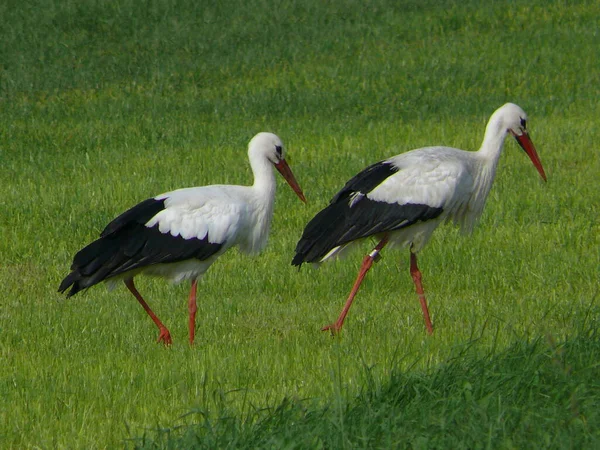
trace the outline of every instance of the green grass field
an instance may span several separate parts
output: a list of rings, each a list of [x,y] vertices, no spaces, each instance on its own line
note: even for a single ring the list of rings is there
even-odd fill
[[[326,2],[224,1],[208,6],[192,1],[159,0],[10,2],[0,4],[0,316],[0,448],[230,447],[237,448],[596,448],[600,445],[599,287],[600,261],[600,159],[597,154],[600,137],[600,4],[596,1],[352,1]],[[469,238],[450,227],[441,228],[421,254],[420,262],[436,332],[427,337],[408,267],[408,251],[388,251],[367,277],[339,339],[318,331],[338,315],[369,243],[345,260],[298,272],[289,264],[304,225],[348,178],[370,163],[413,148],[438,144],[477,150],[489,115],[506,101],[517,103],[529,114],[528,126],[549,178],[545,184],[515,142],[508,140],[481,223]],[[159,280],[140,278],[137,286],[174,336],[172,348],[156,345],[157,329],[125,288],[108,291],[101,285],[66,301],[56,290],[76,251],[96,237],[107,222],[140,200],[180,187],[218,183],[252,183],[245,145],[259,131],[274,131],[286,142],[290,164],[310,203],[303,205],[280,179],[270,243],[255,259],[230,251],[213,266],[200,285],[196,346],[187,344],[187,285],[173,286]]]

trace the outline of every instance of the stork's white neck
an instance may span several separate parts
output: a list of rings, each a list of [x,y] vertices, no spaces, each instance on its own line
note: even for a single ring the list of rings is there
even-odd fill
[[[489,118],[482,144],[478,152],[482,158],[486,159],[491,164],[495,166],[501,154],[508,131],[505,126],[501,115],[498,111]]]
[[[481,214],[495,177],[499,158],[502,152],[506,136],[508,132],[504,124],[500,114],[494,113],[488,122],[482,144],[479,150],[474,153],[476,164],[476,169],[474,173],[474,187],[473,194],[469,202],[472,214],[466,218],[463,226],[465,231],[471,231],[476,221]]]
[[[254,183],[252,187],[258,197],[266,203],[272,204],[274,198],[276,186],[276,182],[272,163],[267,159],[263,157],[256,157],[249,159],[254,177]]]
[[[255,155],[249,159],[254,176],[254,184],[248,188],[250,210],[251,220],[252,226],[246,240],[240,244],[240,249],[245,252],[253,254],[259,252],[266,245],[273,215],[273,209],[276,186],[276,182],[272,164],[264,157],[260,155]]]

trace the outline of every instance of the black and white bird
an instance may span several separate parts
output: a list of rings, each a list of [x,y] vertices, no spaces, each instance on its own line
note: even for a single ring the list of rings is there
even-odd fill
[[[139,274],[159,276],[175,282],[192,281],[188,304],[189,314],[189,342],[194,343],[197,281],[221,255],[231,247],[236,246],[244,253],[253,254],[259,252],[266,245],[272,218],[276,183],[272,165],[277,169],[302,201],[306,202],[304,195],[285,159],[284,146],[279,137],[271,133],[262,132],[253,137],[248,146],[248,155],[254,176],[253,186],[217,185],[180,189],[148,199],[129,209],[108,224],[98,239],[75,254],[70,274],[60,284],[59,293],[69,289],[69,297],[104,280],[113,285],[122,280],[161,331],[157,340],[169,346],[172,342],[170,332],[149,307],[134,285],[134,277]]]
[[[326,207],[308,223],[297,245],[292,264],[298,266],[306,262],[318,264],[335,256],[352,244],[362,239],[373,236],[379,241],[372,252],[365,256],[357,278],[337,322],[322,328],[336,334],[341,330],[345,318],[364,277],[386,244],[410,248],[410,270],[422,308],[427,332],[432,333],[433,329],[417,263],[417,254],[427,242],[436,228],[444,221],[450,221],[459,226],[463,232],[471,232],[482,212],[496,173],[497,164],[507,135],[512,134],[531,160],[545,182],[546,177],[543,167],[527,131],[527,115],[518,105],[507,103],[494,112],[488,122],[481,148],[474,152],[445,147],[428,147],[410,151],[371,165],[347,182]]]

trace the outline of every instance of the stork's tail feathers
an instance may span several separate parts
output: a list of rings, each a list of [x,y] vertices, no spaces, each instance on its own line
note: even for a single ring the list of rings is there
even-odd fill
[[[305,256],[305,255],[301,253],[296,250],[297,252],[293,258],[291,264],[294,266],[301,266],[305,261],[306,263]]]
[[[66,293],[67,299],[86,288],[90,286],[85,284],[85,280],[78,271],[73,271],[63,279],[58,289],[58,293],[64,293],[67,289],[72,288]]]
[[[71,297],[82,290],[90,287],[112,276],[117,274],[115,270],[121,262],[118,257],[119,242],[109,237],[103,237],[87,245],[75,255],[71,268],[71,272],[63,279],[59,287],[58,291],[62,293],[71,288],[67,294],[67,297]]]
[[[344,230],[343,223],[345,220],[345,210],[346,206],[339,203],[332,203],[316,215],[307,225],[300,240],[298,242],[295,251],[296,253],[292,261],[292,265],[296,266],[300,266],[304,263],[318,263],[334,248],[342,244],[339,240]]]

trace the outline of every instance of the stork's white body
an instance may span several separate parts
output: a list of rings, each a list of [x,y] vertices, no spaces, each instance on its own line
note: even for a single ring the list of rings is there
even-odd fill
[[[416,255],[427,242],[436,228],[445,221],[453,222],[465,232],[470,232],[481,215],[494,179],[506,136],[511,133],[531,158],[543,179],[546,179],[541,163],[526,131],[526,115],[520,107],[509,103],[498,109],[489,119],[481,148],[474,152],[439,146],[416,149],[373,164],[355,176],[334,196],[329,205],[315,216],[306,227],[297,247],[292,264],[297,265],[307,262],[318,264],[339,255],[343,250],[365,238],[374,236],[380,240],[379,245],[365,259],[355,286],[338,321],[328,329],[339,331],[354,296],[377,254],[387,245],[411,247],[411,272],[421,298],[428,331],[432,331],[420,279],[421,275],[416,264]]]
[[[398,170],[396,174],[390,176],[365,196],[372,201],[388,204],[392,207],[408,204],[423,204],[443,209],[438,217],[422,222],[417,222],[408,227],[389,232],[389,245],[401,247],[412,246],[414,252],[421,250],[437,227],[444,221],[450,221],[459,226],[464,233],[471,232],[482,212],[493,181],[500,152],[490,157],[482,152],[470,152],[448,147],[428,147],[401,154],[384,161]],[[320,262],[339,254],[344,246],[333,249]],[[357,201],[361,198],[359,193],[352,201]]]
[[[158,213],[145,224],[148,229],[157,226],[161,233],[186,239],[206,239],[210,243],[223,245],[216,253],[204,260],[193,259],[172,263],[151,265],[140,269],[139,273],[163,277],[175,283],[200,278],[216,260],[231,247],[237,246],[241,252],[248,254],[257,254],[266,246],[272,220],[275,190],[275,179],[270,166],[264,176],[259,176],[262,182],[259,187],[253,186],[212,185],[212,186],[182,189],[156,196],[155,200],[165,200],[165,209]]]
[[[123,213],[109,224],[102,233],[100,238],[79,251],[75,257],[70,274],[62,281],[59,292],[71,288],[68,295],[72,295],[101,281],[105,281],[111,286],[123,280],[162,331],[159,339],[169,344],[171,339],[168,331],[149,308],[133,284],[133,278],[140,274],[159,276],[175,282],[192,281],[192,290],[190,296],[190,342],[193,342],[193,324],[196,308],[196,282],[223,253],[233,246],[238,246],[243,253],[257,253],[266,245],[273,213],[273,208],[276,186],[273,165],[278,169],[301,199],[305,201],[303,194],[285,160],[282,141],[272,133],[259,133],[249,142],[248,153],[255,183],[251,186],[214,185],[175,190],[144,201]]]

